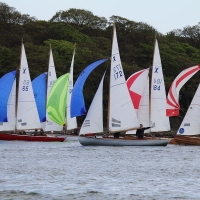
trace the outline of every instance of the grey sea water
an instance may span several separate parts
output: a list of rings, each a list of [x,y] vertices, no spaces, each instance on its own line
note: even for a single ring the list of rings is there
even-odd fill
[[[25,200],[46,199],[50,200],[81,199],[91,200],[112,199],[130,199],[139,200],[150,199],[154,200],[167,199],[200,199],[200,192],[199,188],[200,184],[200,147],[169,145],[165,147],[84,147],[80,145],[78,141],[70,141],[62,143],[50,143],[7,141],[0,141],[0,200]]]

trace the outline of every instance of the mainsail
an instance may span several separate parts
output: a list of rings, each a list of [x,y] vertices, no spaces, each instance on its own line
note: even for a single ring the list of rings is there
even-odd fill
[[[26,56],[24,46],[22,42],[21,58],[19,74],[18,96],[17,101],[17,122],[16,126],[18,130],[35,129],[40,129],[41,125],[38,113],[33,91],[30,75]]]
[[[152,71],[151,87],[150,106],[150,116],[151,124],[155,125],[151,128],[151,132],[170,131],[170,126],[169,117],[166,116],[166,94],[165,85],[161,61],[158,44],[157,40],[155,40],[154,53]]]
[[[140,127],[139,126],[139,122],[129,94],[121,62],[118,45],[115,25],[114,23],[113,30],[113,39],[112,48],[111,59],[110,80],[109,105],[108,111],[109,110],[108,116],[109,122],[109,131],[112,132],[129,130]]]
[[[200,70],[200,65],[198,65],[196,66],[190,67],[182,71],[175,79],[171,85],[169,90],[167,98],[167,102],[166,115],[169,116],[178,116],[179,114],[180,107],[179,102],[179,92],[183,85],[196,73]]]

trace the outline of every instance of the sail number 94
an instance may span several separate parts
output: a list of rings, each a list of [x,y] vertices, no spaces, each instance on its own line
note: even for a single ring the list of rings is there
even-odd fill
[[[160,90],[160,86],[156,85],[153,85],[153,90]]]

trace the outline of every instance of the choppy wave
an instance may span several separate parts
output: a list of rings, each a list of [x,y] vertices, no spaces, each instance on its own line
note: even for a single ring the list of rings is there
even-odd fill
[[[199,184],[200,186],[200,174],[199,163],[200,147],[169,145],[166,147],[83,147],[77,142],[51,143],[18,142],[1,142],[0,147],[0,199],[5,200],[33,200],[37,199],[52,200],[79,199],[83,200],[120,199],[132,199],[136,200],[153,199],[157,200],[170,199],[200,199]]]

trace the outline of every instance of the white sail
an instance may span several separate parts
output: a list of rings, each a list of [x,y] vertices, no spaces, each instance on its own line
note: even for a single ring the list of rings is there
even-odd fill
[[[113,33],[112,54],[111,59],[110,80],[110,92],[109,113],[109,132],[122,131],[137,128],[139,127],[139,122],[137,118],[135,110],[132,104],[132,103],[126,83],[126,82],[121,62],[120,57],[117,39],[116,30],[115,25],[114,25],[113,29]]]
[[[190,105],[184,118],[177,133],[177,135],[199,135],[200,133],[200,85],[199,85],[197,90]]]
[[[94,97],[90,107],[88,111],[87,115],[81,127],[79,135],[85,134],[88,133],[98,133],[103,132],[103,107],[102,103],[103,95],[103,82],[105,74],[104,74],[100,83],[97,91]]]
[[[21,58],[20,67],[19,74],[20,72],[19,79],[18,93],[17,108],[17,119],[16,126],[17,130],[36,129],[40,129],[41,125],[39,117],[35,100],[31,81],[29,71],[27,60],[23,43],[22,42]]]
[[[76,117],[71,118],[70,114],[70,110],[71,98],[73,87],[73,73],[74,63],[75,49],[73,55],[73,57],[72,58],[70,70],[69,77],[68,87],[67,98],[67,103],[66,118],[66,126],[67,130],[71,130],[77,128],[77,122]]]
[[[56,74],[54,62],[52,51],[51,47],[50,49],[49,62],[47,78],[47,100],[49,95],[49,94],[52,87],[54,83],[57,79]],[[57,124],[50,119],[47,112],[46,113],[46,124],[45,131],[62,131],[62,127],[63,128],[61,125]]]
[[[149,76],[146,81],[146,83],[142,96],[139,107],[138,113],[138,117],[139,123],[143,125],[143,127],[149,127],[150,125],[150,119],[149,117],[150,115],[149,111],[150,113],[149,106]],[[149,133],[150,131],[150,129],[148,129],[144,131],[146,132],[144,133]]]
[[[155,41],[155,45],[154,54],[152,71],[151,90],[151,97],[150,101],[151,101],[150,109],[151,117],[150,115],[151,124],[155,124],[155,125],[152,129],[151,127],[151,132],[168,131],[170,131],[170,128],[169,117],[166,116],[166,96],[165,85],[164,81],[163,74],[162,66],[160,56],[158,44],[156,39]]]
[[[149,67],[148,69],[142,70],[131,75],[127,81],[127,85],[129,89],[129,92],[131,96],[134,107],[137,113],[138,119],[140,124],[143,124],[144,127],[149,127],[150,125],[150,120],[149,115],[150,117],[149,108],[149,76],[148,78],[149,71]],[[132,131],[127,131],[126,134],[136,134],[136,130],[130,130]],[[144,132],[147,133],[151,131],[148,129]],[[130,79],[133,78],[132,80]]]
[[[9,121],[5,122],[0,123],[0,131],[13,131],[15,130],[16,116],[15,112],[16,110],[16,78],[15,80],[12,87],[8,101],[7,106],[7,116],[8,120]]]

